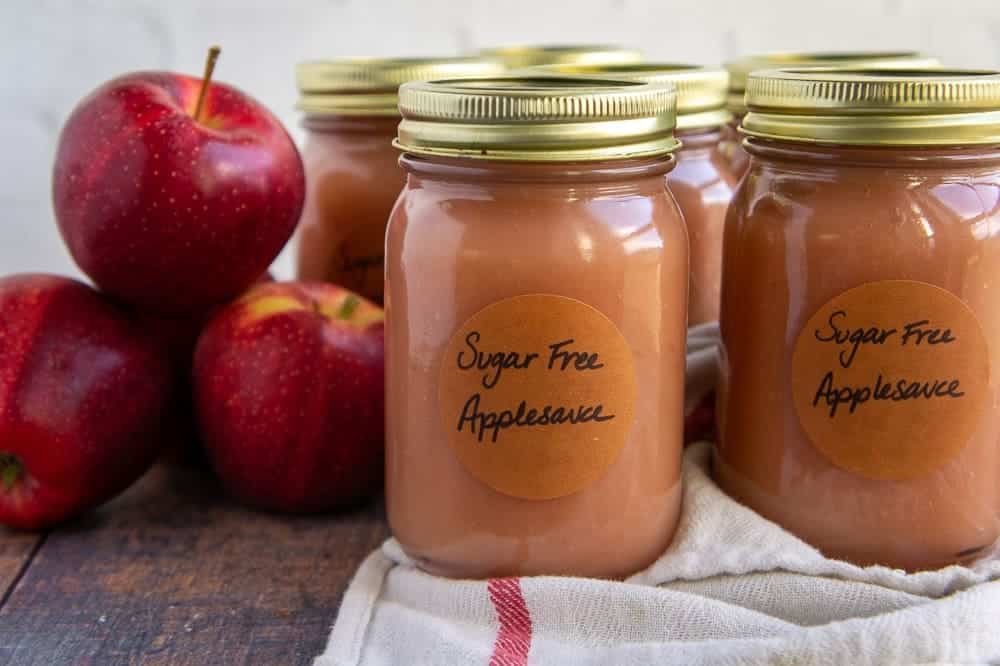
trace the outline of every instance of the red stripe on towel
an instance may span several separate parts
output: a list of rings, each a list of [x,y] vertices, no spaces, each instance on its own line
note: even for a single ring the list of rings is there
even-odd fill
[[[498,618],[499,628],[489,666],[527,666],[531,641],[532,627],[530,615],[522,591],[519,578],[495,578],[488,581],[489,594]]]

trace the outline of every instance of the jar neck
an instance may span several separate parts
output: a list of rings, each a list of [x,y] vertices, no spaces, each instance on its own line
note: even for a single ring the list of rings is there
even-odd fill
[[[713,148],[722,140],[722,127],[720,126],[710,127],[694,128],[682,130],[679,129],[675,131],[675,135],[682,143],[681,150],[700,149]]]
[[[399,116],[348,116],[328,114],[308,114],[301,120],[301,125],[310,132],[331,133],[377,134],[395,138],[400,120]]]
[[[783,162],[806,162],[820,166],[862,166],[924,168],[991,168],[1000,167],[1000,145],[911,147],[905,146],[854,146],[810,144],[812,143],[745,137],[744,144],[746,151],[759,160]]]
[[[501,184],[515,184],[522,189],[527,186],[564,189],[587,184],[626,187],[632,189],[664,190],[664,177],[676,164],[674,155],[652,158],[589,162],[510,162],[470,159],[427,157],[404,153],[399,162],[412,178],[427,182],[445,182],[485,186]]]

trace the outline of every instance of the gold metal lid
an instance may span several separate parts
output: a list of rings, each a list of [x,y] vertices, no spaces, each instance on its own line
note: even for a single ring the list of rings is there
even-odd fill
[[[604,78],[652,83],[670,83],[675,87],[677,98],[677,116],[676,127],[680,130],[721,126],[733,117],[726,108],[728,83],[728,74],[724,68],[672,63],[638,63],[636,64],[605,65],[554,64],[531,68],[525,71]]]
[[[589,44],[591,45],[512,45],[494,48],[484,49],[479,52],[480,56],[502,61],[511,69],[553,64],[603,65],[637,63],[643,59],[640,51],[614,45]]]
[[[730,76],[729,83],[729,109],[735,114],[741,115],[746,112],[744,101],[744,94],[749,76],[753,71],[786,68],[825,67],[845,67],[869,69],[933,69],[941,66],[937,59],[914,51],[887,51],[879,52],[776,52],[747,56],[725,64]]]
[[[743,131],[749,136],[828,144],[894,146],[1000,144],[1000,72],[967,70],[879,70],[806,68],[755,72],[748,77],[746,97],[749,112],[742,121]]]
[[[406,152],[423,155],[494,160],[550,162],[612,160],[666,155],[680,146],[673,134],[676,118],[676,95],[671,85],[572,77],[563,78],[538,75],[443,81],[404,84],[400,89],[400,110],[403,118],[394,145]]]
[[[398,116],[398,89],[401,84],[411,81],[498,75],[507,69],[499,61],[480,58],[386,58],[346,57],[322,61],[303,62],[296,66],[296,79],[300,94],[298,108],[306,113],[315,114],[366,116]]]

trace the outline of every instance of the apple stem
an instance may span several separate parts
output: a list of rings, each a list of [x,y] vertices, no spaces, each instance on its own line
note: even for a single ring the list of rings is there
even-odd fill
[[[9,491],[14,484],[19,480],[23,469],[21,464],[17,458],[9,454],[0,454],[0,483],[2,483],[4,491]]]
[[[336,314],[336,318],[343,320],[349,319],[355,311],[360,303],[360,299],[354,294],[349,294],[345,298]]]
[[[194,121],[200,121],[200,117],[203,109],[207,93],[218,57],[221,52],[220,46],[213,46],[209,48],[205,63],[204,71],[201,86],[193,115]]]

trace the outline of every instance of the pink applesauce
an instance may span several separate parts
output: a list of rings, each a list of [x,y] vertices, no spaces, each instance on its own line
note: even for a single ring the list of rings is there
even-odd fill
[[[298,233],[297,256],[297,277],[302,280],[331,282],[345,287],[377,303],[382,303],[384,265],[383,261],[385,224],[405,181],[405,174],[397,165],[399,154],[391,145],[399,121],[394,117],[346,118],[309,116],[303,124],[309,132],[302,153],[306,174],[306,201]]]
[[[673,85],[677,92],[677,136],[682,142],[676,155],[677,165],[667,175],[668,188],[676,199],[686,223],[690,248],[690,267],[688,321],[691,326],[717,320],[719,311],[723,227],[725,215],[734,188],[742,172],[734,171],[731,159],[734,147],[729,126],[732,115],[726,110],[728,75],[724,69],[685,64],[653,62],[597,64],[585,62],[558,63],[537,67],[539,73],[599,77],[642,82],[664,82]]]
[[[1000,380],[1000,295],[997,280],[1000,269],[1000,76],[986,73],[777,70],[751,75],[747,98],[751,110],[744,121],[751,163],[730,208],[725,236],[721,322],[722,342],[715,477],[726,492],[831,556],[863,565],[881,564],[913,571],[971,561],[988,550],[1000,533]]]
[[[687,239],[681,215],[663,180],[673,166],[673,94],[668,86],[528,78],[408,85],[400,90],[403,119],[398,139],[408,180],[389,223],[386,268],[387,400],[386,503],[393,533],[408,554],[429,572],[456,577],[546,574],[623,577],[651,563],[668,545],[678,520],[688,258]],[[550,98],[565,114],[546,122],[539,99]],[[644,118],[621,135],[622,119]],[[544,150],[530,148],[529,135],[546,145]]]
[[[306,200],[298,235],[297,272],[298,279],[337,283],[381,305],[383,290],[385,224],[404,182],[404,173],[397,167],[398,153],[391,145],[399,122],[396,89],[405,81],[432,78],[494,74],[502,69],[498,63],[476,59],[400,59],[346,58],[299,64],[297,75],[307,137],[302,153],[306,174]]]

